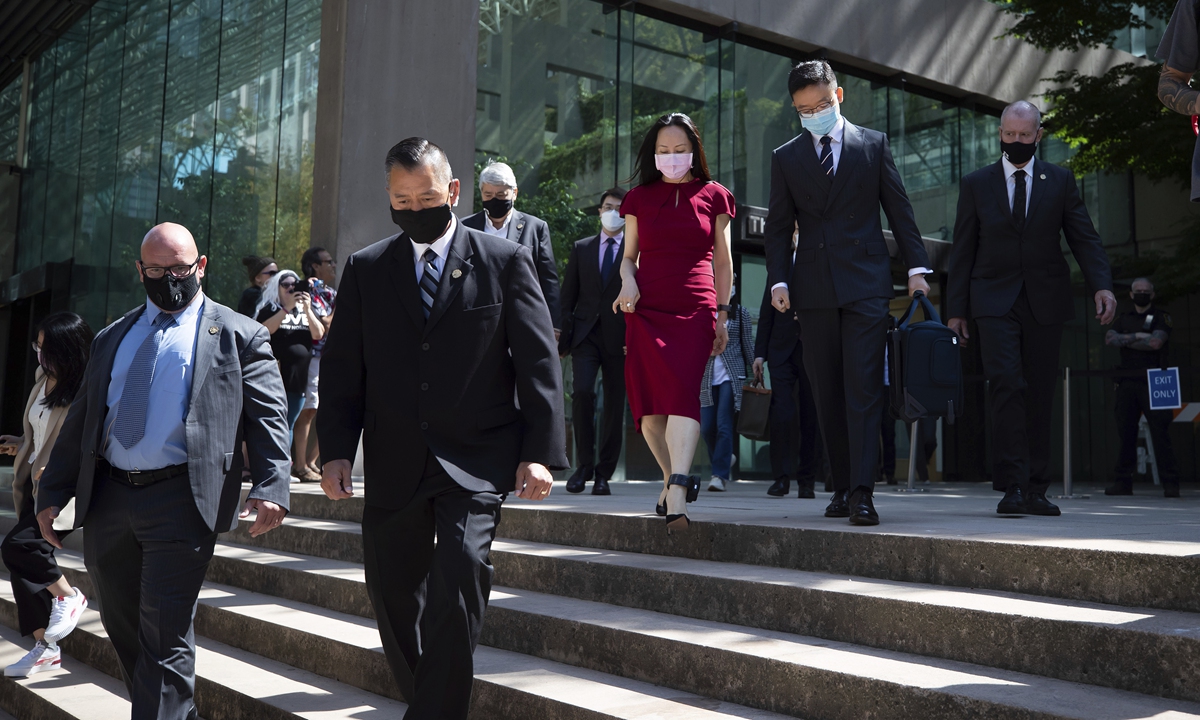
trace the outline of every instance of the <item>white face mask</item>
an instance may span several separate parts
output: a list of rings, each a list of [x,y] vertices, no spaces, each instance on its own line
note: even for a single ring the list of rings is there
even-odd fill
[[[625,224],[625,219],[621,217],[618,210],[609,210],[604,212],[600,215],[602,226],[611,233],[615,233],[621,230]]]

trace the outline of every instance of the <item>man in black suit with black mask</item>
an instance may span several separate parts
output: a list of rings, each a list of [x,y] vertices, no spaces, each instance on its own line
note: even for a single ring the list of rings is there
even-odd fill
[[[600,234],[577,241],[573,247],[562,278],[560,356],[571,355],[573,375],[572,414],[578,468],[567,481],[566,490],[571,493],[581,493],[594,475],[592,495],[610,495],[609,481],[619,459],[625,403],[624,361],[625,331],[624,314],[611,311],[621,288],[619,269],[624,250],[624,220],[618,212],[626,191],[615,186],[601,196],[599,211],[602,228]],[[596,457],[595,384],[599,372],[603,377],[604,408],[601,426],[598,462]]]
[[[316,419],[324,457],[322,488],[332,500],[352,496],[351,468],[361,434],[364,453],[364,508],[362,530],[366,582],[388,661],[409,708],[405,720],[460,720],[468,715],[475,649],[493,577],[489,556],[502,502],[511,491],[521,498],[539,500],[548,496],[553,481],[549,470],[566,468],[561,372],[551,321],[527,247],[465,228],[450,212],[460,190],[443,150],[422,138],[408,138],[389,150],[385,164],[392,217],[403,231],[355,253],[345,263],[339,289],[337,315],[322,356],[322,403]]]
[[[880,521],[871,500],[879,462],[879,429],[885,406],[883,361],[889,305],[894,293],[890,259],[880,219],[880,208],[886,215],[908,273],[908,291],[930,291],[924,277],[930,264],[885,134],[853,125],[839,114],[844,92],[827,62],[818,60],[798,63],[788,77],[788,90],[805,131],[772,153],[770,205],[765,233],[768,279],[774,308],[781,313],[795,307],[804,344],[804,365],[813,388],[818,416],[832,471],[834,493],[825,513],[827,517],[848,517],[852,525],[876,525]],[[798,222],[798,238],[793,252],[792,233]]]
[[[949,324],[965,343],[969,339],[967,317],[976,320],[985,375],[990,385],[994,457],[993,488],[1006,494],[997,507],[997,513],[1060,516],[1060,510],[1045,497],[1049,482],[1051,416],[1063,324],[1074,316],[1070,269],[1060,247],[1063,234],[1094,296],[1097,317],[1103,325],[1112,322],[1117,307],[1107,257],[1069,170],[1033,159],[1043,133],[1037,107],[1020,100],[1004,108],[999,129],[1003,158],[962,178],[950,261],[947,300]]]

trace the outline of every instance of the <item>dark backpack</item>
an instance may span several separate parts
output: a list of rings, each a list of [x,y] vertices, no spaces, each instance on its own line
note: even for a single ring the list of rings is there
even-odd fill
[[[897,418],[908,422],[927,417],[945,417],[948,424],[953,424],[963,408],[963,388],[959,341],[956,332],[942,324],[932,304],[919,290],[914,295],[909,309],[899,321],[892,316],[887,336],[889,355],[890,399],[892,414]],[[911,322],[919,304],[923,309],[926,319],[921,322]]]

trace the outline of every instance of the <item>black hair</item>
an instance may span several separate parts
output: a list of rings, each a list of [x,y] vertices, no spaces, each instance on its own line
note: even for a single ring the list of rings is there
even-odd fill
[[[250,281],[253,283],[258,275],[268,266],[276,262],[272,257],[263,257],[250,255],[243,258],[242,263],[247,269]]]
[[[638,152],[633,175],[639,185],[647,185],[662,178],[662,174],[655,165],[655,158],[658,133],[662,129],[669,126],[681,127],[688,137],[693,149],[693,159],[691,171],[693,178],[702,180],[706,182],[711,180],[701,139],[698,130],[689,116],[683,113],[670,113],[659,118],[648,131]]]
[[[41,350],[41,361],[44,372],[55,379],[55,387],[47,393],[44,403],[46,407],[69,406],[74,399],[82,382],[90,354],[90,349],[94,334],[89,325],[77,314],[70,312],[57,312],[48,316],[39,325],[36,331],[42,335]]]
[[[598,207],[603,206],[604,202],[607,197],[613,197],[620,202],[624,199],[626,192],[624,189],[618,186],[615,186],[603,192],[600,197],[598,203]]]
[[[432,165],[438,175],[445,176],[438,178],[448,184],[453,180],[453,174],[447,155],[439,146],[421,137],[411,137],[401,141],[390,149],[385,159],[385,175],[389,176],[392,169],[398,166],[410,171],[417,170],[427,165]]]
[[[837,79],[830,65],[824,60],[801,61],[791,69],[788,78],[788,89],[789,95],[793,95],[797,91],[813,85],[821,84],[833,88],[837,88]]]
[[[303,253],[301,260],[301,269],[305,278],[311,278],[316,276],[316,268],[323,264],[321,259],[320,254],[327,251],[321,247],[311,247]]]

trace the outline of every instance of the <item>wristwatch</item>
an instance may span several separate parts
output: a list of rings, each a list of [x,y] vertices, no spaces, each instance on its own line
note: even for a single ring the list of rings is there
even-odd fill
[[[731,314],[733,310],[733,306],[729,304],[718,304],[716,307],[717,312],[724,311]]]

